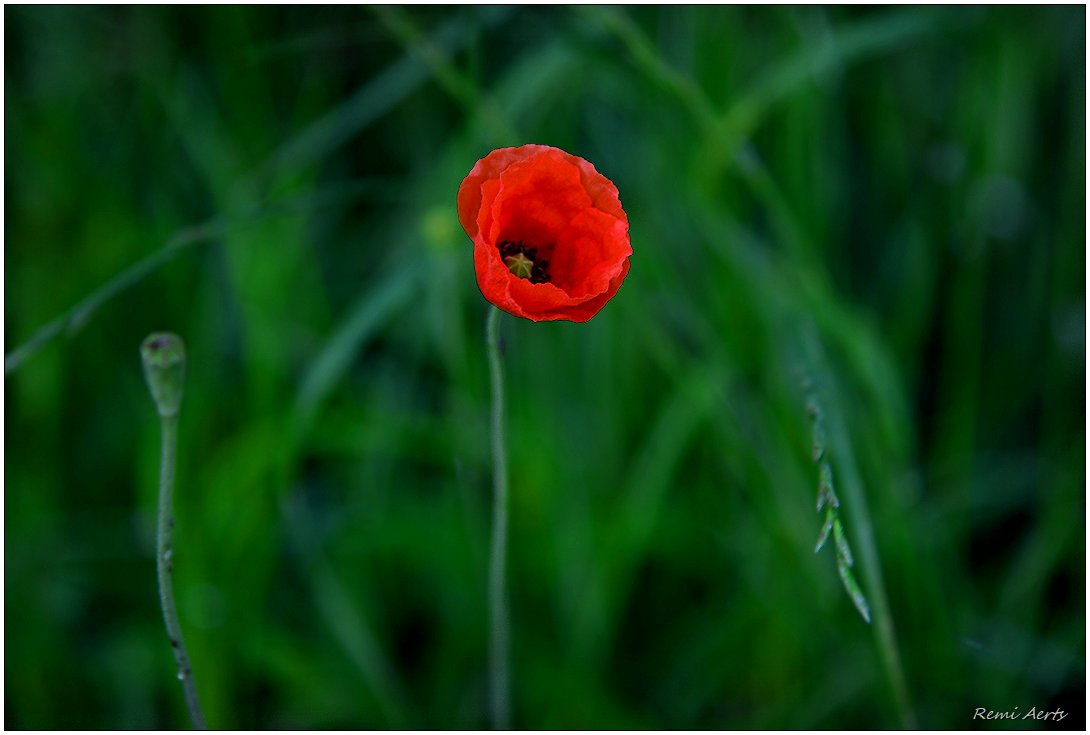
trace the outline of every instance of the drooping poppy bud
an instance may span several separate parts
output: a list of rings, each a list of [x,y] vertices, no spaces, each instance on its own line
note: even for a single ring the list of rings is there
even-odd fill
[[[585,322],[595,315],[617,291],[628,272],[631,249],[627,217],[620,204],[617,188],[587,161],[556,148],[539,144],[495,150],[476,164],[460,185],[457,201],[460,222],[474,244],[474,265],[479,288],[489,302],[514,315],[535,321],[562,320]]]

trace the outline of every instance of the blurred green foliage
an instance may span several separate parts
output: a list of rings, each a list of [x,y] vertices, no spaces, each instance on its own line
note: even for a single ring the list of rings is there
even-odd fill
[[[484,727],[489,480],[484,312],[453,202],[462,176],[494,146],[545,142],[589,159],[617,184],[632,226],[633,268],[618,296],[589,324],[505,322],[512,480],[513,722],[524,728],[975,728],[974,709],[1063,708],[1076,728],[1085,724],[1085,8],[700,8],[6,7],[5,350],[5,725],[10,728],[156,728],[188,724],[157,605],[153,545],[159,426],[141,375],[139,343],[154,330],[179,332],[190,351],[176,485],[175,586],[198,685],[211,726],[235,728]],[[891,626],[864,623],[840,585],[832,551],[812,552],[821,525],[803,379],[811,380],[827,420],[826,446],[863,592]],[[15,352],[59,316],[34,349]]]

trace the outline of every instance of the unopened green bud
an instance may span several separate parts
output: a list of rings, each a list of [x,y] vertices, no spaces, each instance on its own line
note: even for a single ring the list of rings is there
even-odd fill
[[[161,417],[168,418],[177,415],[184,389],[186,356],[184,341],[175,334],[163,332],[149,335],[142,344],[141,351],[145,376],[152,396]]]

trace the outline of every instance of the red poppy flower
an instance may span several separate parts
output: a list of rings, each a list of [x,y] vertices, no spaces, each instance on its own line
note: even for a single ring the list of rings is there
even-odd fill
[[[457,200],[460,223],[473,241],[475,270],[479,288],[488,301],[509,313],[535,321],[558,320],[589,321],[617,291],[629,270],[630,243],[627,217],[620,204],[616,187],[586,160],[542,144],[494,150],[475,165],[460,186]]]

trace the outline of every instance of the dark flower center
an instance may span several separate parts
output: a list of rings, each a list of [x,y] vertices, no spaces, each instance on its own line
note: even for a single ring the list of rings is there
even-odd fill
[[[501,257],[510,271],[519,278],[529,279],[531,283],[538,284],[546,283],[551,280],[551,276],[548,272],[549,261],[545,260],[537,260],[537,248],[527,248],[522,241],[502,241],[498,247]]]

